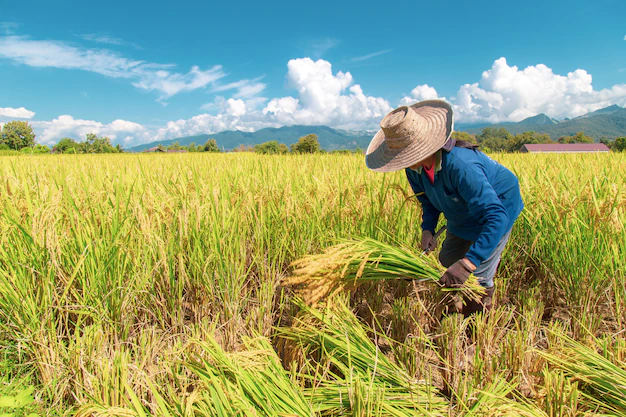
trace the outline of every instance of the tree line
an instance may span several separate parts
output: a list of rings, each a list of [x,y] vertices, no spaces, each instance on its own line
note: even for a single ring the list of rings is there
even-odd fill
[[[458,140],[465,140],[480,146],[480,149],[486,152],[509,152],[507,153],[519,152],[523,145],[530,144],[551,144],[594,143],[594,139],[583,132],[578,132],[571,136],[561,136],[555,141],[547,134],[543,134],[530,131],[513,135],[504,128],[492,128],[488,127],[483,129],[480,134],[472,135],[466,132],[453,132],[452,137]],[[622,137],[612,140],[601,137],[600,142],[606,145],[613,151],[621,152],[626,150],[626,137]]]
[[[276,140],[269,141],[252,146],[248,146],[241,144],[232,150],[234,152],[251,152],[263,154],[281,154],[294,153],[298,154],[315,153],[323,152],[319,143],[318,136],[314,134],[310,134],[303,137],[299,138],[298,142],[293,144],[289,148],[285,143],[280,143]],[[215,139],[208,139],[204,145],[197,145],[193,142],[188,145],[181,145],[178,141],[166,146],[160,144],[152,150],[159,152],[184,150],[190,152],[221,152],[222,150],[217,144]]]
[[[45,145],[35,143],[35,135],[31,125],[23,121],[12,121],[4,124],[0,133],[0,150],[10,150],[28,153],[51,153],[77,154],[100,153],[120,153],[125,151],[119,144],[114,146],[109,138],[105,136],[100,137],[93,133],[87,134],[84,141],[80,141],[67,137],[63,138],[51,149]],[[518,152],[524,144],[577,143],[593,143],[594,139],[583,132],[579,132],[571,136],[561,136],[555,141],[547,134],[536,133],[531,131],[513,135],[504,128],[497,128],[485,127],[480,134],[473,135],[466,132],[453,132],[452,137],[458,140],[464,140],[479,145],[481,150],[488,152]],[[300,138],[289,147],[285,144],[274,140],[251,146],[239,145],[233,152],[253,152],[263,154],[285,154],[289,153],[302,154],[326,152],[321,149],[317,134],[310,134]],[[214,139],[208,139],[203,146],[192,143],[188,145],[181,145],[177,141],[168,146],[158,145],[156,151],[183,150],[191,152],[223,152]],[[613,139],[601,138],[600,142],[605,144],[613,151],[621,152],[626,151],[626,136]],[[349,150],[340,150],[335,152],[354,152]],[[356,152],[363,152],[357,148]]]
[[[38,154],[53,153],[71,153],[75,154],[96,153],[120,153],[124,151],[120,144],[113,146],[110,139],[106,136],[100,137],[93,133],[88,133],[84,141],[77,141],[71,138],[62,138],[52,149],[45,145],[35,143],[35,134],[31,125],[24,121],[12,121],[3,125],[0,135],[0,150],[5,150],[20,151],[24,153],[34,153]]]

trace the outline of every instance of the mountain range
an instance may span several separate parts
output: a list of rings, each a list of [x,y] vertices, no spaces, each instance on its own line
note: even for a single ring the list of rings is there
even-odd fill
[[[255,132],[225,131],[213,134],[205,134],[183,137],[144,144],[128,149],[131,153],[144,151],[159,144],[167,146],[175,142],[186,146],[192,143],[202,145],[209,139],[215,139],[219,147],[228,150],[236,148],[240,145],[251,146],[265,142],[275,140],[288,146],[297,142],[299,138],[311,134],[317,134],[321,148],[328,150],[366,148],[375,132],[361,131],[350,131],[334,129],[327,126],[315,126],[294,125],[278,128],[264,128]]]
[[[463,131],[473,134],[480,133],[485,127],[498,128],[504,128],[512,134],[516,134],[531,131],[543,134],[549,134],[554,141],[563,136],[571,136],[581,131],[597,140],[604,138],[613,139],[619,137],[626,136],[626,109],[613,104],[612,106],[605,108],[571,119],[558,120],[550,117],[542,113],[515,123],[504,123],[488,125],[460,125],[456,126],[456,130]]]
[[[250,146],[273,140],[290,145],[297,142],[299,138],[311,134],[316,134],[322,148],[329,151],[341,149],[354,149],[359,148],[366,149],[376,131],[351,131],[334,129],[327,126],[314,126],[294,125],[277,128],[264,128],[255,132],[227,131],[211,134],[181,137],[169,140],[162,140],[144,144],[130,148],[129,152],[141,152],[160,144],[166,146],[170,145],[175,142],[185,146],[194,143],[198,145],[204,144],[208,139],[215,139],[219,147],[229,150],[241,145]],[[562,136],[571,136],[581,131],[597,140],[604,138],[613,139],[619,137],[626,136],[626,108],[615,105],[572,119],[556,120],[544,114],[540,114],[515,123],[469,125],[457,124],[454,130],[477,134],[487,127],[494,128],[504,128],[512,134],[516,134],[531,131],[543,134],[548,134],[555,140]]]

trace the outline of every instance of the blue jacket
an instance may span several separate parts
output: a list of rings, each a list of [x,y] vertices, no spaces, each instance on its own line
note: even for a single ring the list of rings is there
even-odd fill
[[[524,206],[521,196],[517,177],[510,171],[481,152],[455,146],[450,152],[441,150],[441,169],[435,173],[434,184],[430,183],[425,172],[417,172],[407,167],[406,172],[409,183],[423,207],[422,229],[434,232],[441,212],[447,220],[447,231],[455,236],[474,242],[465,256],[477,267],[489,257],[501,239],[511,228]]]

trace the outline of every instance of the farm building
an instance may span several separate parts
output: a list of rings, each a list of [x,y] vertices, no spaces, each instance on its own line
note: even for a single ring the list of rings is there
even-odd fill
[[[610,152],[609,148],[605,145],[601,143],[577,143],[573,144],[525,144],[520,148],[520,152],[525,153],[529,152],[532,153],[544,153],[548,152],[563,153],[577,153],[600,152]]]

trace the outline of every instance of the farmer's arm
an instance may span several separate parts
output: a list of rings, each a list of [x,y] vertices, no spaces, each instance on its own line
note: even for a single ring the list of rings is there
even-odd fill
[[[441,212],[436,208],[432,204],[424,193],[419,181],[412,177],[419,174],[409,172],[409,168],[406,171],[408,181],[413,191],[422,205],[422,230],[430,231],[434,235],[436,226]]]
[[[482,169],[476,165],[463,164],[452,177],[457,190],[466,203],[470,213],[475,217],[483,220],[483,227],[477,239],[470,248],[465,257],[477,267],[488,258],[506,232],[506,228],[509,223],[508,215],[505,209],[492,186],[488,181]]]

